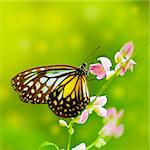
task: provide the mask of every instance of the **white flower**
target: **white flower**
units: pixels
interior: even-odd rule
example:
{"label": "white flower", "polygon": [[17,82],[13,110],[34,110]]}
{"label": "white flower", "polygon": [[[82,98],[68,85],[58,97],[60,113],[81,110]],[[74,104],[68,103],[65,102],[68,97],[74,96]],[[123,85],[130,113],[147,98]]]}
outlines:
{"label": "white flower", "polygon": [[92,110],[96,112],[96,114],[102,117],[105,117],[107,114],[107,110],[104,108],[103,107],[107,102],[107,97],[106,96],[102,96],[96,97],[97,96],[92,96],[90,99],[91,103],[94,99],[95,100],[92,107]]}
{"label": "white flower", "polygon": [[74,148],[71,149],[73,150],[86,150],[86,146],[85,143],[82,143],[78,145]]}

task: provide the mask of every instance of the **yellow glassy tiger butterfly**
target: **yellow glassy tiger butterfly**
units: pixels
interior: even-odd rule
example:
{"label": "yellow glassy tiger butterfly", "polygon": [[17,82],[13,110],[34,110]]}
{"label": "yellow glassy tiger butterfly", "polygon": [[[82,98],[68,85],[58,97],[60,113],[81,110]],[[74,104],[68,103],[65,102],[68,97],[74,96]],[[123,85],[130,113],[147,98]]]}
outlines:
{"label": "yellow glassy tiger butterfly", "polygon": [[24,71],[18,74],[13,78],[11,82],[14,89],[18,92],[20,97],[22,101],[27,103],[29,102],[35,104],[48,104],[50,109],[58,116],[66,118],[74,117],[78,115],[87,105],[90,101],[87,84],[86,79],[88,71],[86,68],[86,64],[84,63],[78,68],[73,66],[65,65],[57,65],[38,67]]}

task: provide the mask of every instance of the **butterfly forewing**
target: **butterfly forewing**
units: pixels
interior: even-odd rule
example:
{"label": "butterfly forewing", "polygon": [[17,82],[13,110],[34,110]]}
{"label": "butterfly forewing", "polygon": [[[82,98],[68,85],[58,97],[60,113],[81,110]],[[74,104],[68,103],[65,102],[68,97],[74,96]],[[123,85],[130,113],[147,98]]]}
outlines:
{"label": "butterfly forewing", "polygon": [[53,66],[39,67],[28,70],[18,74],[12,80],[12,84],[14,88],[19,94],[23,102],[29,102],[33,103],[44,104],[48,103],[48,104],[50,108],[56,115],[67,118],[74,117],[78,115],[86,106],[89,102],[89,97],[86,80],[86,75],[85,75],[83,70],[78,71],[77,72],[78,68],[72,66],[64,65],[55,65]]}
{"label": "butterfly forewing", "polygon": [[63,80],[69,75],[67,74],[74,74],[76,69],[71,66],[48,66],[46,67],[39,67],[28,70],[18,74],[12,80],[12,84],[14,88],[19,94],[21,98],[22,101],[27,102],[36,103],[40,103],[42,104],[47,103],[49,93],[51,93],[53,89],[53,87],[60,83]]}

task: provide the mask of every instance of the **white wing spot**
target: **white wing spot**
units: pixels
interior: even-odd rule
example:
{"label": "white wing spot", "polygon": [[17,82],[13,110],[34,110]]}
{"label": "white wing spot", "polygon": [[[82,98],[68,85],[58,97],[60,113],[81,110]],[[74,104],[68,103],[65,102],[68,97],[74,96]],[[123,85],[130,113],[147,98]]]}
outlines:
{"label": "white wing spot", "polygon": [[58,100],[60,100],[62,98],[63,92],[62,90],[61,92],[58,96]]}
{"label": "white wing spot", "polygon": [[48,87],[44,86],[41,90],[44,92],[42,93],[46,93],[48,91]]}
{"label": "white wing spot", "polygon": [[38,93],[38,94],[39,99],[42,95],[41,93]]}
{"label": "white wing spot", "polygon": [[40,80],[41,83],[45,83],[47,80],[47,78],[45,77],[41,77]]}
{"label": "white wing spot", "polygon": [[32,86],[34,82],[32,81],[31,80],[28,84],[29,88],[30,87]]}
{"label": "white wing spot", "polygon": [[34,69],[30,72],[37,72],[37,69]]}
{"label": "white wing spot", "polygon": [[74,72],[76,70],[65,70],[67,71],[58,72],[54,73],[48,72],[46,74],[47,77],[53,77],[61,75],[68,73]]}
{"label": "white wing spot", "polygon": [[23,74],[26,75],[29,73],[29,72],[28,71]]}
{"label": "white wing spot", "polygon": [[41,84],[38,82],[34,85],[36,86],[36,90],[38,90],[40,88]]}
{"label": "white wing spot", "polygon": [[28,87],[26,87],[22,90],[25,91],[29,90],[28,89]]}
{"label": "white wing spot", "polygon": [[67,77],[65,75],[64,77],[58,78],[54,86],[53,87],[54,90],[57,86],[58,85]]}
{"label": "white wing spot", "polygon": [[42,104],[43,103],[46,101],[42,100]]}
{"label": "white wing spot", "polygon": [[24,83],[24,86],[26,84],[37,76],[37,74],[34,75],[27,79]]}
{"label": "white wing spot", "polygon": [[17,79],[18,80],[21,78],[18,76]]}
{"label": "white wing spot", "polygon": [[41,71],[44,71],[46,69],[44,68],[40,68]]}
{"label": "white wing spot", "polygon": [[48,86],[52,86],[56,79],[57,78],[52,78],[50,79],[46,82],[47,87]]}
{"label": "white wing spot", "polygon": [[33,89],[31,89],[31,93],[35,93],[35,90]]}
{"label": "white wing spot", "polygon": [[48,100],[49,99],[49,95],[46,95],[45,99]]}
{"label": "white wing spot", "polygon": [[57,105],[57,101],[55,100],[53,101],[54,105]]}
{"label": "white wing spot", "polygon": [[21,84],[19,83],[21,82],[17,82],[17,85]]}
{"label": "white wing spot", "polygon": [[23,78],[25,79],[35,74],[33,73],[31,73],[27,75]]}

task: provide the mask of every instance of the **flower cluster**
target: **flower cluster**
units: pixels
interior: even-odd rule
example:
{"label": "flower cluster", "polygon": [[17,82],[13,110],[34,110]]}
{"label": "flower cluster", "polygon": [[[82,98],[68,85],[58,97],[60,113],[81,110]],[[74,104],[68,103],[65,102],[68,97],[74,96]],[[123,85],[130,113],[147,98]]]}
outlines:
{"label": "flower cluster", "polygon": [[125,127],[121,124],[120,123],[122,117],[124,112],[123,110],[120,110],[118,113],[115,108],[111,108],[107,110],[107,115],[104,119],[105,124],[103,128],[100,130],[99,135],[101,134],[102,137],[107,137],[107,136],[111,137],[114,136],[116,138],[120,137],[122,135],[124,128]]}
{"label": "flower cluster", "polygon": [[76,118],[75,123],[82,124],[84,124],[88,118],[89,114],[91,114],[93,111],[98,115],[102,117],[105,117],[107,113],[107,111],[103,106],[107,103],[107,99],[106,96],[99,96],[101,97],[92,96],[90,99],[91,102],[94,102],[88,107],[86,107],[88,108],[84,110],[81,115]]}
{"label": "flower cluster", "polygon": [[96,60],[100,61],[100,63],[98,63],[90,65],[90,73],[97,76],[97,79],[101,80],[102,79],[105,77],[107,78],[105,79],[110,79],[110,77],[116,73],[118,75],[119,75],[123,76],[127,70],[129,70],[133,71],[133,67],[136,63],[135,61],[131,59],[134,49],[134,46],[132,42],[128,42],[126,43],[121,47],[120,51],[119,51],[116,53],[114,58],[115,60],[116,66],[115,64],[115,69],[113,70],[109,69],[112,67],[112,63],[111,60],[106,57],[100,57]]}
{"label": "flower cluster", "polygon": [[[120,122],[124,112],[125,111],[121,110],[118,113],[117,110],[115,108],[110,108],[107,110],[107,114],[104,118],[104,125],[100,131],[99,130],[98,137],[94,143],[94,146],[98,148],[100,148],[106,144],[109,138],[113,137],[118,138],[123,134],[124,128],[123,124],[120,124]],[[86,150],[87,147],[86,147],[85,143],[82,143],[80,144],[71,150]]]}

